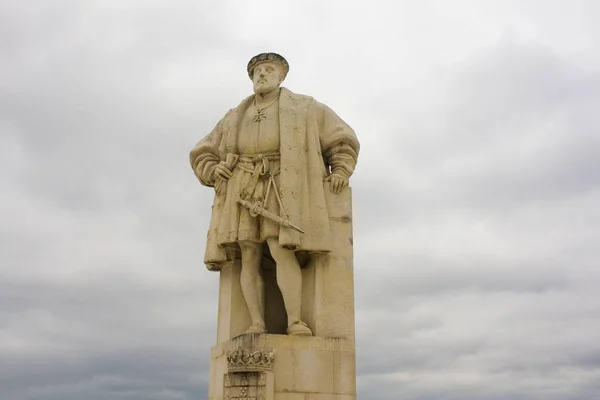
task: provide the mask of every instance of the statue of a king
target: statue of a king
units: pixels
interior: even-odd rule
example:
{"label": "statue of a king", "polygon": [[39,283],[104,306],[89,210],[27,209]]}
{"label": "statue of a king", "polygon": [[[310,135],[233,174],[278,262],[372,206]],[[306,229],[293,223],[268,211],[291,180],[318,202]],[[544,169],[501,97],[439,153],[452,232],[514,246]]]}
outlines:
{"label": "statue of a king", "polygon": [[341,192],[348,184],[357,162],[359,144],[354,131],[327,106],[308,96],[296,94],[280,86],[289,71],[289,64],[285,58],[275,53],[262,53],[252,58],[247,65],[247,72],[253,83],[254,93],[225,114],[210,133],[196,144],[190,154],[191,165],[201,184],[214,188],[215,194],[204,262],[210,270],[220,270],[223,265],[232,261],[238,253],[241,257],[241,288],[252,322],[246,333],[265,333],[264,283],[260,273],[263,248],[266,244],[276,265],[276,277],[287,315],[287,334],[311,336],[312,332],[300,317],[302,298],[302,273],[298,256],[331,251],[331,241],[328,214],[324,191]]}

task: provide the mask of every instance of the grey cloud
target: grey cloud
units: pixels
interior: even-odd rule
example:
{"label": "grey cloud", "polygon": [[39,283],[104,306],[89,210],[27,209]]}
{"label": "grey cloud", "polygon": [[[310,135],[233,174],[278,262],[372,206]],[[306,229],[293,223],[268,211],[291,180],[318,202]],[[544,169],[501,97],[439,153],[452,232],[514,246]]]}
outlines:
{"label": "grey cloud", "polygon": [[[356,222],[370,244],[379,240],[386,247],[374,253],[372,248],[357,248],[357,328],[361,393],[368,393],[383,385],[390,389],[379,398],[395,398],[399,392],[407,398],[537,398],[543,391],[548,398],[592,398],[597,389],[595,373],[576,361],[585,352],[594,360],[596,322],[588,323],[598,302],[593,285],[583,286],[582,275],[594,282],[594,261],[600,256],[592,243],[599,237],[595,227],[599,164],[595,156],[597,120],[586,111],[596,102],[588,88],[597,86],[597,75],[584,73],[540,47],[522,47],[509,42],[491,47],[433,82],[421,82],[433,96],[406,108],[407,119],[396,118],[397,123],[388,127],[398,146],[380,156],[415,172],[382,182],[380,176],[366,184],[374,194],[356,205],[357,215],[366,216],[369,222]],[[414,316],[426,315],[427,304],[435,310],[423,325]],[[385,163],[380,159],[370,166],[372,179]],[[574,325],[584,331],[577,340],[569,332]],[[576,304],[593,305],[580,312]],[[461,373],[469,383],[461,387]]]}
{"label": "grey cloud", "polygon": [[[598,85],[596,74],[584,73],[554,56],[549,50],[539,46],[524,46],[507,43],[501,43],[478,54],[469,63],[439,77],[434,76],[426,89],[429,97],[405,108],[397,122],[400,135],[391,135],[398,144],[393,153],[403,167],[420,174],[426,174],[437,195],[446,204],[483,207],[511,205],[519,206],[528,201],[538,201],[594,188],[600,183],[598,179],[600,168],[595,152],[599,145],[595,129],[597,122],[587,111],[598,101],[589,89]],[[436,115],[432,120],[422,115]],[[407,192],[408,196],[424,194]],[[396,182],[397,186],[403,187],[403,182]],[[430,101],[438,106],[431,108]],[[422,87],[413,87],[418,92]]]}
{"label": "grey cloud", "polygon": [[[92,398],[106,396],[120,396],[124,398],[153,398],[163,392],[177,393],[184,398],[206,389],[208,372],[206,363],[201,360],[209,355],[207,349],[200,346],[195,338],[209,336],[215,321],[214,316],[195,312],[216,295],[212,287],[208,293],[197,290],[199,285],[176,286],[169,289],[164,285],[141,285],[125,273],[114,277],[90,278],[90,283],[73,285],[21,284],[3,285],[1,306],[4,311],[2,325],[10,328],[4,336],[4,343],[14,344],[4,350],[2,373],[4,389],[39,399],[66,398],[79,398],[92,389]],[[190,315],[196,316],[191,322]]]}

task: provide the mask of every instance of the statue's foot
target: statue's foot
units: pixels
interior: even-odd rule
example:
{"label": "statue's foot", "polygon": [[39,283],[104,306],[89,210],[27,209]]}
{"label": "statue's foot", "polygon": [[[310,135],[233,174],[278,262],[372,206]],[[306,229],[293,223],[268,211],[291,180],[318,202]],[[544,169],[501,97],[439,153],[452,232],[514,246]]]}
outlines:
{"label": "statue's foot", "polygon": [[308,328],[307,324],[301,321],[296,321],[289,325],[287,332],[289,335],[306,336],[312,336],[312,331]]}
{"label": "statue's foot", "polygon": [[265,329],[264,325],[258,323],[254,323],[243,333],[246,334],[259,334],[266,333],[266,329]]}

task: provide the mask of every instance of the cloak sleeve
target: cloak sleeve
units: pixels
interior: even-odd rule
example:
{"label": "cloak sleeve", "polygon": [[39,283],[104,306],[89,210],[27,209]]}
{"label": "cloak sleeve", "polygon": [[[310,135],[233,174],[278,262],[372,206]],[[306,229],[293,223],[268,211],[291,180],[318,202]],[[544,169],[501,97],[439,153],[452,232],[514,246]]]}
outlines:
{"label": "cloak sleeve", "polygon": [[195,174],[201,183],[203,185],[211,187],[214,186],[214,170],[216,166],[220,161],[218,148],[220,144],[223,132],[223,125],[227,115],[215,126],[212,132],[198,142],[190,152],[190,162]]}
{"label": "cloak sleeve", "polygon": [[331,173],[341,175],[348,179],[354,171],[357,161],[360,146],[354,130],[347,124],[327,106],[320,103],[316,102],[319,127],[319,133],[323,157],[326,163],[331,169]]}

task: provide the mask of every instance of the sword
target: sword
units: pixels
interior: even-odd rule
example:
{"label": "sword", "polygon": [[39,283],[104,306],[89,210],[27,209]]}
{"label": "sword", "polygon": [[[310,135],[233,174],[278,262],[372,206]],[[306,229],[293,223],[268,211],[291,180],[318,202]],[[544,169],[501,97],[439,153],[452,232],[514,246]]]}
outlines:
{"label": "sword", "polygon": [[266,218],[276,222],[281,225],[295,230],[301,233],[305,233],[302,229],[297,226],[293,224],[287,219],[285,219],[265,209],[263,205],[259,203],[253,203],[238,197],[237,202],[250,210],[250,214],[254,216],[261,215]]}

